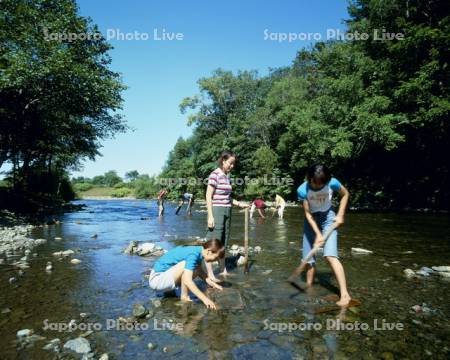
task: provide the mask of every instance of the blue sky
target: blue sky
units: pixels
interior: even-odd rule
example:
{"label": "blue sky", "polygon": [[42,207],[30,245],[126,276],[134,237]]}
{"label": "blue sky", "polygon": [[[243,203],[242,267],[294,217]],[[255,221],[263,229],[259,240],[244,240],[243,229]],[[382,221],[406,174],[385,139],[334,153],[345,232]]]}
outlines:
{"label": "blue sky", "polygon": [[[112,69],[122,74],[123,81],[129,88],[123,93],[124,101],[123,114],[134,131],[117,135],[115,139],[103,141],[102,156],[93,161],[84,161],[84,169],[71,175],[92,177],[110,170],[117,170],[122,177],[126,171],[133,170],[152,175],[159,173],[178,137],[190,136],[192,129],[186,125],[186,116],[179,113],[179,104],[183,98],[198,93],[197,80],[209,76],[214,69],[221,68],[228,70],[257,70],[263,75],[271,68],[289,65],[299,49],[310,46],[314,41],[276,41],[264,39],[265,28],[270,33],[320,33],[325,40],[327,29],[344,29],[343,20],[347,18],[347,0],[323,0],[317,1],[295,0],[273,1],[269,3],[254,0],[228,1],[184,0],[170,1],[138,0],[127,2],[120,0],[78,0],[81,15],[91,17],[105,36],[108,29],[118,29],[122,33],[149,33],[149,40],[109,40],[114,47],[110,53],[112,60]],[[183,34],[183,40],[157,41],[153,39],[155,28],[160,37],[163,31]]]}

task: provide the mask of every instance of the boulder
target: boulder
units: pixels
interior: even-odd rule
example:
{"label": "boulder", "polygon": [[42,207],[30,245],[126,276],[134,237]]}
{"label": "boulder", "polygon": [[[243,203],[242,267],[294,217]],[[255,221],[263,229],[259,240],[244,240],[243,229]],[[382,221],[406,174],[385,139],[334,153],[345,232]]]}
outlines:
{"label": "boulder", "polygon": [[136,251],[137,254],[141,256],[145,256],[150,254],[156,250],[156,247],[154,243],[144,243],[139,245]]}

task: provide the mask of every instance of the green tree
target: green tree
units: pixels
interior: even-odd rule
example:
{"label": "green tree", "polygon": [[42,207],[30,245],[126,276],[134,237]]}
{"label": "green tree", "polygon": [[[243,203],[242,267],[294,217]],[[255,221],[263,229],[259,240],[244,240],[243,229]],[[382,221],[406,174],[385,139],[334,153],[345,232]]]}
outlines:
{"label": "green tree", "polygon": [[109,187],[113,187],[117,184],[121,183],[122,182],[122,178],[119,176],[118,176],[116,171],[114,170],[110,170],[103,175],[104,181],[104,185],[108,186]]}
{"label": "green tree", "polygon": [[78,15],[78,9],[74,0],[5,0],[1,2],[0,35],[0,167],[4,162],[12,164],[11,174],[17,191],[26,189],[32,175],[45,169],[49,173],[64,175],[66,171],[78,167],[82,158],[94,159],[99,153],[100,141],[126,129],[123,119],[117,112],[121,107],[122,102],[121,93],[124,88],[118,74],[109,69],[110,59],[108,52],[111,48],[104,38],[85,40],[54,40],[45,34],[57,33],[61,34],[76,33],[97,34],[99,29],[89,19]]}

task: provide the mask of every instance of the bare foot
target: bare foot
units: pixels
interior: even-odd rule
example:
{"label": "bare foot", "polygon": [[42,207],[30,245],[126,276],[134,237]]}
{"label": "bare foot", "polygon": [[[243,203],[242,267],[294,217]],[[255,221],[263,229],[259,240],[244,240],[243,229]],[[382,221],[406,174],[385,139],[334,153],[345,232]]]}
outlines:
{"label": "bare foot", "polygon": [[181,296],[180,299],[181,301],[192,302],[192,300],[189,296],[185,295],[187,296]]}
{"label": "bare foot", "polygon": [[350,295],[346,294],[347,295],[342,295],[339,301],[336,302],[337,305],[343,307],[347,306],[350,302],[351,298]]}

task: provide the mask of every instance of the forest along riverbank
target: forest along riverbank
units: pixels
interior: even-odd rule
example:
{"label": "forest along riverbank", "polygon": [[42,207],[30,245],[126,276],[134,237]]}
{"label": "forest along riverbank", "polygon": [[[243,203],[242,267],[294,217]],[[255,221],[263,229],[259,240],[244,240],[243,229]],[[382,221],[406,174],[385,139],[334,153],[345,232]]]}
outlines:
{"label": "forest along riverbank", "polygon": [[[136,252],[165,249],[205,237],[205,206],[195,203],[192,216],[175,214],[176,203],[168,203],[165,218],[158,219],[156,201],[132,200],[82,200],[74,204],[86,203],[84,210],[63,215],[53,222],[36,226],[24,225],[0,229],[0,358],[15,358],[18,351],[21,356],[36,359],[71,355],[100,358],[141,359],[168,357],[255,357],[268,356],[275,358],[309,357],[362,358],[432,357],[445,360],[449,354],[447,342],[450,332],[448,317],[450,313],[449,282],[435,267],[448,266],[450,231],[448,217],[436,214],[349,213],[339,238],[340,256],[345,267],[351,295],[361,301],[362,305],[342,313],[335,311],[319,313],[334,304],[326,300],[336,291],[336,283],[324,260],[318,260],[318,282],[310,293],[300,293],[285,282],[286,278],[298,263],[303,216],[300,208],[287,208],[284,220],[268,217],[265,221],[257,217],[250,221],[250,246],[261,248],[251,256],[250,274],[245,275],[241,267],[234,267],[233,256],[229,260],[233,276],[226,280],[231,296],[216,299],[229,308],[215,312],[207,311],[202,304],[184,304],[174,297],[161,297],[149,289],[146,277],[156,256],[137,256],[123,252],[131,243],[137,245]],[[230,255],[238,253],[243,243],[243,213],[234,211]],[[340,320],[336,329],[326,327],[330,322]]]}

